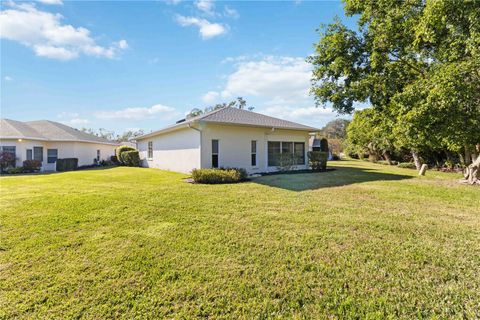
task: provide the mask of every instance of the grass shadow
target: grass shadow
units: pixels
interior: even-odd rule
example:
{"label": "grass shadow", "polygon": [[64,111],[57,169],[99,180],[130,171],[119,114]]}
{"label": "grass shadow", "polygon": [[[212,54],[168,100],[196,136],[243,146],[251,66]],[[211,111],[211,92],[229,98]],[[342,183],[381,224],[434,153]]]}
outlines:
{"label": "grass shadow", "polygon": [[412,176],[390,173],[379,172],[374,169],[369,169],[354,167],[343,166],[341,167],[333,167],[337,170],[332,170],[323,172],[292,174],[281,174],[264,176],[253,179],[252,182],[273,187],[294,191],[314,190],[324,188],[349,185],[358,183],[374,181],[393,181],[398,180],[411,179]]}

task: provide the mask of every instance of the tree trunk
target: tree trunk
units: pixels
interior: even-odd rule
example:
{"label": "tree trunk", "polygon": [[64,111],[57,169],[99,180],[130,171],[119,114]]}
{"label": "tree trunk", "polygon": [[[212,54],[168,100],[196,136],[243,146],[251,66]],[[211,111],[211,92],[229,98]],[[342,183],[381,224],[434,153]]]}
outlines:
{"label": "tree trunk", "polygon": [[384,151],[383,155],[385,159],[388,163],[390,165],[392,165],[392,162],[390,154],[388,151]]}
{"label": "tree trunk", "polygon": [[467,183],[472,185],[475,184],[480,184],[480,156],[478,157],[477,157],[475,161],[467,167],[464,171],[464,180],[462,180],[463,183]]}
{"label": "tree trunk", "polygon": [[410,152],[412,153],[413,161],[414,159],[415,166],[417,170],[420,170],[421,166],[420,160],[417,152],[415,151]]}
{"label": "tree trunk", "polygon": [[470,146],[465,146],[465,153],[464,162],[465,166],[467,166],[471,164],[472,159],[471,155],[471,151],[469,147]]}

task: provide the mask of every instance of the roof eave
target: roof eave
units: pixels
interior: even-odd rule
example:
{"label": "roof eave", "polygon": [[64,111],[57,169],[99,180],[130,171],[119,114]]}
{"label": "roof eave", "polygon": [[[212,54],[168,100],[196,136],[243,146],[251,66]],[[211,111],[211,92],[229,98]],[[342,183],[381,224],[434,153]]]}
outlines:
{"label": "roof eave", "polygon": [[280,130],[292,130],[299,131],[316,132],[320,130],[321,129],[306,127],[308,128],[283,127],[267,125],[246,124],[239,123],[225,122],[214,121],[202,120],[202,122],[213,124],[225,125],[234,126],[256,127],[259,128],[272,128]]}
{"label": "roof eave", "polygon": [[144,140],[145,139],[159,135],[174,131],[185,128],[187,128],[191,125],[197,122],[198,121],[194,121],[192,122],[180,123],[180,124],[165,128],[146,134],[135,138],[136,141]]}

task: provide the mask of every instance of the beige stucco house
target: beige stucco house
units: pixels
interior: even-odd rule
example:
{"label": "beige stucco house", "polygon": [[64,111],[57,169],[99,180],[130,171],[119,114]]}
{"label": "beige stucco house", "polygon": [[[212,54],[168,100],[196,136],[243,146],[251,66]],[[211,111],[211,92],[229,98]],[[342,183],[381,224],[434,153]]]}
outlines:
{"label": "beige stucco house", "polygon": [[23,122],[7,119],[0,119],[0,146],[1,150],[14,153],[16,158],[16,166],[22,166],[24,160],[38,160],[42,162],[42,171],[54,171],[56,167],[56,160],[64,158],[78,158],[78,166],[92,165],[95,161],[105,160],[109,160],[111,156],[115,154],[115,149],[118,144],[102,138],[92,135],[60,123],[46,120]]}
{"label": "beige stucco house", "polygon": [[233,107],[226,107],[192,118],[179,121],[174,125],[136,138],[143,166],[187,173],[196,168],[237,167],[246,169],[250,174],[264,172],[278,171],[278,155],[282,153],[290,153],[296,155],[296,162],[295,169],[304,169],[308,167],[307,155],[309,144],[310,133],[318,131],[318,129],[300,124]]}

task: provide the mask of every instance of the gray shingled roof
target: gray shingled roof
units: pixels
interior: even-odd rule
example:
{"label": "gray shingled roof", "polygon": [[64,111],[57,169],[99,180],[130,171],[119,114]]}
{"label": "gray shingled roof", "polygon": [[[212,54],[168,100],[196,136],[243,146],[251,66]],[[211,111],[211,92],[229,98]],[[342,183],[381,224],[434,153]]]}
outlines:
{"label": "gray shingled roof", "polygon": [[164,128],[160,130],[137,137],[137,140],[149,137],[154,135],[184,127],[190,124],[198,122],[214,123],[232,125],[239,125],[271,128],[297,130],[306,131],[318,131],[317,128],[312,127],[289,121],[264,115],[262,114],[233,107],[225,107],[186,120],[175,125]]}
{"label": "gray shingled roof", "polygon": [[66,141],[89,142],[109,144],[118,144],[108,140],[79,130],[54,121],[44,120],[26,122],[22,122],[9,119],[0,119],[0,139],[26,139],[48,141]]}

